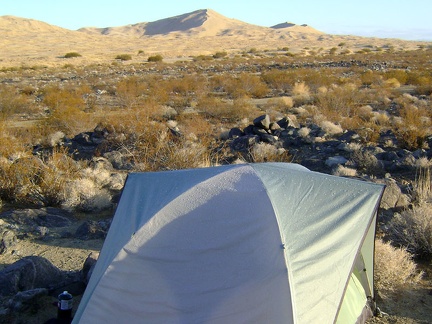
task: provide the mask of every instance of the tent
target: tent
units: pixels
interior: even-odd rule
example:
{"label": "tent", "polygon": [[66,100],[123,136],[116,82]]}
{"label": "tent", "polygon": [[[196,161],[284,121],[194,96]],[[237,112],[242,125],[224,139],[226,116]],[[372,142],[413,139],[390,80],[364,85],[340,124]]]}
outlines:
{"label": "tent", "polygon": [[374,242],[377,211],[384,187],[374,183],[313,172],[297,164],[281,163],[257,163],[184,170],[141,173],[131,173],[128,177],[110,229],[95,268],[74,318],[74,323],[333,323],[355,323],[371,312],[373,296],[373,264]]}

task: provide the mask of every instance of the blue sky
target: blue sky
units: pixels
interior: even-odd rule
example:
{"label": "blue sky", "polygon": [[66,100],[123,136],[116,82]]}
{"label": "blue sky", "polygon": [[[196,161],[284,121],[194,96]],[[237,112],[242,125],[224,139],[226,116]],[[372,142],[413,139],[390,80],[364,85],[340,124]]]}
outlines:
{"label": "blue sky", "polygon": [[362,36],[391,37],[414,40],[432,40],[432,0],[364,0],[360,1],[330,0],[248,0],[240,1],[224,0],[121,0],[0,0],[0,16],[9,15],[40,20],[51,24],[70,29],[93,26],[98,27],[118,26],[141,22],[149,22],[178,15],[200,9],[210,8],[229,18],[234,18],[245,22],[267,27],[288,21],[298,24],[307,24],[321,31],[332,34],[348,34]]}

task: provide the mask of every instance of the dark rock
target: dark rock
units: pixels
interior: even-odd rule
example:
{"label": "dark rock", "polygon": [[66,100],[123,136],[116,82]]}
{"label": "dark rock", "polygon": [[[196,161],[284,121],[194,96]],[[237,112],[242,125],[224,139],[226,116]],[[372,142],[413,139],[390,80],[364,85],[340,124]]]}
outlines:
{"label": "dark rock", "polygon": [[26,311],[32,308],[38,308],[38,300],[42,297],[48,295],[48,289],[44,288],[36,288],[30,290],[22,291],[18,292],[9,302],[9,309],[13,312],[19,312]]}
{"label": "dark rock", "polygon": [[61,284],[65,279],[65,275],[49,261],[43,257],[35,256],[27,256],[0,271],[0,295],[5,296],[13,295],[20,291],[31,290],[37,288],[49,288]]}
{"label": "dark rock", "polygon": [[95,252],[93,252],[89,254],[84,263],[82,271],[82,281],[87,285],[89,281],[97,261],[99,257],[99,253]]}
{"label": "dark rock", "polygon": [[54,227],[61,227],[70,226],[72,223],[73,215],[66,210],[50,207],[44,207],[46,208],[34,209],[23,209],[7,211],[1,214],[0,213],[0,218],[5,219],[16,224],[23,225],[40,226],[44,226],[49,228]]}
{"label": "dark rock", "polygon": [[384,152],[376,154],[377,159],[385,161],[391,161],[393,162],[398,160],[399,158],[399,157],[396,152],[392,151],[386,151],[388,152]]}
{"label": "dark rock", "polygon": [[95,222],[97,221],[88,220],[90,221],[85,221],[83,224],[78,227],[75,233],[75,237],[81,239],[85,240],[96,239],[104,239],[106,236],[109,229],[110,223],[110,221],[101,221]]}
{"label": "dark rock", "polygon": [[339,141],[351,143],[352,142],[359,142],[361,141],[361,137],[354,131],[347,131],[341,135],[338,139]]}
{"label": "dark rock", "polygon": [[378,140],[379,145],[383,146],[384,147],[397,147],[399,144],[396,135],[390,130],[380,134],[380,136]]}
{"label": "dark rock", "polygon": [[296,126],[293,121],[289,118],[287,117],[283,117],[283,118],[276,122],[281,128],[285,129],[289,127],[296,127]]}
{"label": "dark rock", "polygon": [[264,129],[268,130],[270,127],[270,116],[266,114],[258,117],[253,120],[254,127],[255,126]]}
{"label": "dark rock", "polygon": [[263,133],[259,135],[260,140],[264,142],[272,144],[276,143],[277,139],[272,135],[265,133]]}
{"label": "dark rock", "polygon": [[253,135],[255,134],[254,131],[255,126],[251,125],[249,125],[243,129],[244,135]]}
{"label": "dark rock", "polygon": [[247,135],[234,139],[230,144],[230,146],[232,150],[242,152],[248,152],[249,150],[252,146],[260,141],[259,136],[255,135]]}
{"label": "dark rock", "polygon": [[238,128],[233,128],[229,131],[229,135],[228,136],[230,139],[235,138],[242,136],[246,135],[245,134],[243,131]]}
{"label": "dark rock", "polygon": [[17,243],[17,239],[16,235],[12,230],[0,228],[0,254],[2,254],[9,250],[12,247]]}

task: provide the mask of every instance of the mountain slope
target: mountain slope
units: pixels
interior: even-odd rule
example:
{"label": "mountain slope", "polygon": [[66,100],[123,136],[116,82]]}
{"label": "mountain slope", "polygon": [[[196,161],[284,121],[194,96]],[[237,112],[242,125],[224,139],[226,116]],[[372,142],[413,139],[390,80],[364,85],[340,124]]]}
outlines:
{"label": "mountain slope", "polygon": [[39,34],[58,33],[65,34],[74,33],[73,31],[46,23],[41,21],[30,19],[12,16],[0,16],[0,33],[5,36],[20,36],[30,34]]}
{"label": "mountain slope", "polygon": [[307,25],[308,24],[297,25],[293,23],[288,22],[284,22],[270,27],[270,28],[278,30],[283,30],[293,32],[305,33],[324,34],[324,33],[313,28]]}
{"label": "mountain slope", "polygon": [[263,29],[268,29],[265,27],[261,27],[234,19],[228,18],[210,9],[203,9],[180,15],[151,22],[146,22],[117,27],[95,28],[81,28],[79,31],[92,34],[132,36],[139,37],[145,36],[166,35],[172,33],[179,33],[192,35],[209,36],[216,36],[226,34],[232,31],[239,31]]}

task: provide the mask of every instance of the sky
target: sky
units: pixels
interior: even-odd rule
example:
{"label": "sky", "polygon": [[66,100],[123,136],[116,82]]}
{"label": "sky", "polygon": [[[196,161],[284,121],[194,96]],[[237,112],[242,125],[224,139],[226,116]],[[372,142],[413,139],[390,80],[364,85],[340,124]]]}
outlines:
{"label": "sky", "polygon": [[179,15],[201,9],[211,9],[226,17],[257,25],[269,27],[280,23],[287,22],[298,24],[306,24],[325,33],[334,34],[389,38],[399,38],[409,40],[423,40],[432,41],[432,0],[363,0],[359,1],[335,0],[200,0],[68,0],[0,0],[0,16],[9,15],[40,20],[50,24],[74,30],[84,27],[111,27],[143,22],[150,22]]}

